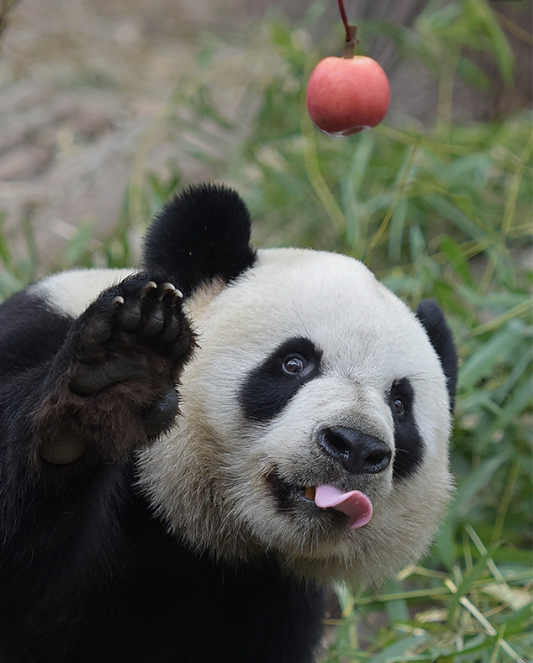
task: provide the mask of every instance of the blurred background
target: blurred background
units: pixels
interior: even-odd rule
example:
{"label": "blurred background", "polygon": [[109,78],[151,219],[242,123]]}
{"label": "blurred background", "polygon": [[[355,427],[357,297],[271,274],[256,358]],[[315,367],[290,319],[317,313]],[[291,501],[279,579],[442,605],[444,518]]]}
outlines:
{"label": "blurred background", "polygon": [[226,182],[239,190],[255,218],[254,241],[259,246],[297,245],[344,252],[365,261],[389,287],[414,307],[426,295],[439,299],[454,330],[462,361],[452,459],[458,489],[450,513],[429,556],[374,593],[340,587],[332,601],[322,661],[332,663],[353,661],[490,663],[533,660],[531,620],[532,320],[532,62],[531,1],[443,0],[345,0],[348,18],[359,24],[360,52],[377,59],[391,78],[392,106],[382,126],[350,138],[334,139],[315,130],[305,111],[305,89],[310,72],[322,57],[342,54],[344,32],[335,0],[225,0],[0,0],[0,246],[0,295],[3,299],[48,272],[73,266],[121,266],[138,264],[142,237],[150,219],[176,189],[206,179]]}
{"label": "blurred background", "polygon": [[[30,217],[37,234],[40,257],[47,271],[84,224],[91,224],[96,238],[110,237],[123,209],[125,191],[144,186],[150,173],[169,183],[178,172],[184,182],[227,176],[242,141],[255,141],[268,151],[267,130],[279,128],[284,134],[300,132],[301,98],[307,76],[320,57],[341,53],[344,32],[335,0],[320,3],[304,0],[269,2],[262,0],[149,0],[0,0],[6,19],[8,6],[13,5],[0,42],[0,202],[8,214],[7,231],[18,230],[25,217]],[[430,129],[447,123],[496,119],[531,104],[531,2],[487,3],[483,0],[452,2],[420,0],[346,1],[350,20],[360,23],[361,52],[372,55],[386,69],[392,84],[392,105],[386,124],[400,128],[406,118]],[[353,141],[338,147],[348,153],[357,142]],[[142,213],[137,207],[129,215]]]}

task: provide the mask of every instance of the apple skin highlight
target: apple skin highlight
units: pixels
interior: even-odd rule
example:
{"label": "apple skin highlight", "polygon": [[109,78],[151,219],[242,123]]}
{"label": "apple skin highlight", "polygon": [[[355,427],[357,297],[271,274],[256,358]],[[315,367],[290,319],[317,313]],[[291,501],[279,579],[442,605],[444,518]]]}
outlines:
{"label": "apple skin highlight", "polygon": [[307,92],[307,106],[309,114],[316,126],[326,133],[335,136],[347,136],[378,125],[384,118],[388,110],[391,95],[388,78],[381,66],[374,59],[364,56],[355,56],[351,58],[343,58],[330,56],[320,61],[310,76]]}

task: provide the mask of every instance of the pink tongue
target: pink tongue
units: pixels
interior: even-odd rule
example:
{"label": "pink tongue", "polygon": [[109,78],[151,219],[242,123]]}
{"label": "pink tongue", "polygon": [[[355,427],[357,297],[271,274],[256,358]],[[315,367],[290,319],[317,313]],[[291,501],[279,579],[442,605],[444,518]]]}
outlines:
{"label": "pink tongue", "polygon": [[316,486],[315,504],[320,508],[332,508],[346,514],[349,518],[351,529],[356,529],[365,525],[369,522],[372,516],[373,510],[372,504],[368,497],[362,492],[355,490],[348,492],[344,492],[332,486],[326,485]]}

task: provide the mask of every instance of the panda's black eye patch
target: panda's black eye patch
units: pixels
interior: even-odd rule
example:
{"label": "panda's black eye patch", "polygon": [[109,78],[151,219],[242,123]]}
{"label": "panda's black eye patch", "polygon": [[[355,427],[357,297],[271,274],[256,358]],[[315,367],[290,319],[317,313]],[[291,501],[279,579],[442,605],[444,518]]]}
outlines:
{"label": "panda's black eye patch", "polygon": [[409,379],[405,378],[394,382],[388,395],[388,401],[393,416],[395,436],[395,456],[393,468],[393,474],[396,479],[400,479],[414,473],[418,465],[422,462],[424,451],[423,443],[414,418],[413,407],[415,395]]}
{"label": "panda's black eye patch", "polygon": [[257,367],[250,373],[241,390],[240,401],[245,415],[249,420],[264,422],[268,421],[278,415],[297,392],[301,386],[318,375],[322,353],[309,339],[302,337],[297,337],[288,340],[279,346]]}

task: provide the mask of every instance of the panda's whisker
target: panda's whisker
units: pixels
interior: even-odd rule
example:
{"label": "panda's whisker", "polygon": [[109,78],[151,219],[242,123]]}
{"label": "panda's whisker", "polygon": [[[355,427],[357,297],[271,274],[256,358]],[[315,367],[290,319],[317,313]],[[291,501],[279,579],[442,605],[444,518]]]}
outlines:
{"label": "panda's whisker", "polygon": [[422,372],[418,373],[411,373],[407,376],[410,380],[419,381],[430,381],[435,380],[439,381],[442,380],[442,375],[436,374],[430,374]]}

